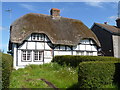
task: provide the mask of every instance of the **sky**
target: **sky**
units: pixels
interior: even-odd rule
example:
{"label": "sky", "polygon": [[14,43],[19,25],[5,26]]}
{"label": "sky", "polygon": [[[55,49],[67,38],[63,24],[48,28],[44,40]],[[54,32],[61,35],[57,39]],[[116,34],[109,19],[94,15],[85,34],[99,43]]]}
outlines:
{"label": "sky", "polygon": [[[117,17],[118,11],[118,2],[88,2],[85,0],[87,2],[54,2],[54,0],[51,1],[53,2],[8,2],[6,1],[6,2],[2,2],[2,5],[0,2],[0,4],[2,7],[2,11],[0,12],[2,16],[2,24],[0,24],[0,28],[1,38],[2,39],[0,45],[0,49],[4,50],[4,52],[5,54],[8,50],[8,45],[10,36],[10,32],[9,28],[10,26],[15,20],[28,13],[37,13],[50,15],[50,12],[49,12],[51,8],[56,8],[60,9],[60,14],[63,18],[64,17],[75,19],[81,20],[87,27],[91,28],[91,26],[95,23],[93,22],[100,23],[108,22],[108,24],[112,25],[116,25],[115,21]],[[7,9],[12,10],[12,12],[8,12]]]}

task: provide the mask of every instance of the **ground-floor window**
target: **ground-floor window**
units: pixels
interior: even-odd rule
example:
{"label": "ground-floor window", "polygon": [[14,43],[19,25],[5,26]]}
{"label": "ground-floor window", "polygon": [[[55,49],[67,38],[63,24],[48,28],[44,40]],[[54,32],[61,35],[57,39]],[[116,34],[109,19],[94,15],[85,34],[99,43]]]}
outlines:
{"label": "ground-floor window", "polygon": [[76,51],[76,55],[84,55],[93,56],[93,54],[94,56],[93,51]]}
{"label": "ground-floor window", "polygon": [[22,61],[31,61],[31,53],[32,51],[31,50],[27,50],[26,52],[26,50],[22,50]]}
{"label": "ground-floor window", "polygon": [[75,53],[78,55],[84,55],[84,51],[79,51]]}
{"label": "ground-floor window", "polygon": [[21,52],[22,56],[21,54],[22,58],[21,57],[22,61],[29,61],[27,62],[34,61],[42,61],[43,59],[43,51],[37,50],[23,50],[21,51],[22,53]]}
{"label": "ground-floor window", "polygon": [[93,52],[89,51],[88,52],[87,50],[86,55],[91,56],[93,56]]}
{"label": "ground-floor window", "polygon": [[43,56],[43,52],[41,51],[34,51],[34,61],[41,61]]}

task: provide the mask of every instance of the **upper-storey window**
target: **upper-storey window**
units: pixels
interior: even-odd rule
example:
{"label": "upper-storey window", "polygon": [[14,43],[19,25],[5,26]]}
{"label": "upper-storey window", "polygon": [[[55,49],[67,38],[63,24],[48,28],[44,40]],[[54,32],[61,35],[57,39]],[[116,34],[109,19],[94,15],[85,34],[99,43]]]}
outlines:
{"label": "upper-storey window", "polygon": [[90,44],[89,39],[83,39],[85,40],[81,40],[80,43],[83,44]]}
{"label": "upper-storey window", "polygon": [[35,41],[44,41],[44,35],[42,34],[32,34],[32,40]]}
{"label": "upper-storey window", "polygon": [[86,44],[84,45],[91,44],[95,44],[93,40],[91,39],[84,39],[79,42],[82,44]]}
{"label": "upper-storey window", "polygon": [[90,44],[95,44],[93,40],[90,40]]}

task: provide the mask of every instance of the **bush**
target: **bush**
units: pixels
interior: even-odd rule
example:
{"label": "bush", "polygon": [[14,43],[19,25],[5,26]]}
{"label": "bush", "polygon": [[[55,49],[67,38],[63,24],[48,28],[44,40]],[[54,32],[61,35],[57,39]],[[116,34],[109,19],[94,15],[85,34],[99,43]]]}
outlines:
{"label": "bush", "polygon": [[115,83],[114,81],[117,80],[116,82],[117,83],[118,80],[119,82],[118,78],[114,77],[117,75],[114,75],[119,73],[117,72],[116,74],[116,69],[118,69],[120,70],[119,68],[116,68],[116,65],[114,65],[118,63],[114,61],[110,62],[96,61],[94,62],[84,62],[80,63],[79,68],[78,76],[78,80],[80,88],[104,88],[104,86],[108,85],[113,84],[113,82]]}
{"label": "bush", "polygon": [[11,56],[7,54],[0,53],[2,57],[1,60],[2,58],[1,62],[2,60],[2,88],[9,88],[9,80],[10,74],[12,70],[12,65],[13,59],[12,61],[12,56]]}
{"label": "bush", "polygon": [[120,59],[112,57],[108,57],[98,56],[76,56],[78,55],[74,56],[70,55],[66,55],[64,56],[55,56],[52,61],[52,62],[56,62],[62,65],[64,64],[69,65],[73,67],[75,67],[79,66],[80,61],[81,62],[92,61],[120,61]]}

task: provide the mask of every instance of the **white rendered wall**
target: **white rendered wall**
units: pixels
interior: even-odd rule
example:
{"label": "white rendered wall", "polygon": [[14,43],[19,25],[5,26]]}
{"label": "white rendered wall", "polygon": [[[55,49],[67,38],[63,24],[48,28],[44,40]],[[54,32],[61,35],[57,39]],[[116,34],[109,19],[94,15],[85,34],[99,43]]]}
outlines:
{"label": "white rendered wall", "polygon": [[43,50],[44,48],[44,42],[36,42],[36,49],[40,49]]}
{"label": "white rendered wall", "polygon": [[13,44],[13,67],[16,68],[17,55],[17,44]]}
{"label": "white rendered wall", "polygon": [[45,49],[48,50],[52,50],[50,47],[46,42],[45,44]]}
{"label": "white rendered wall", "polygon": [[[54,56],[59,55],[87,55],[87,51],[90,51],[94,53],[91,55],[96,56],[97,56],[97,47],[94,45],[90,45],[93,44],[94,44],[94,42],[90,40],[81,40],[79,45],[73,46],[73,52],[69,46],[62,45],[58,46],[54,49],[54,52],[47,42],[50,41],[46,35],[45,38],[45,42],[34,41],[30,41],[32,40],[31,35],[27,38],[26,39],[27,42],[25,42],[21,45],[19,45],[18,50],[18,52],[17,49],[15,44],[14,47],[14,52],[16,52],[18,53],[15,53],[14,54],[14,66],[15,68],[19,68],[20,66],[20,68],[30,64],[40,64],[47,63],[51,62],[51,61],[53,57],[54,54]],[[33,55],[33,51],[36,50],[44,51],[43,52],[43,56],[44,56],[43,58],[44,60],[40,62],[34,62],[33,60],[33,56],[31,56],[32,60],[31,62],[25,62],[21,61],[22,57],[22,53],[21,53],[22,51],[20,50],[30,50],[32,51],[32,55]],[[18,61],[16,61],[17,59],[17,54],[18,54]]]}
{"label": "white rendered wall", "polygon": [[61,55],[72,55],[72,52],[71,54],[72,51],[54,51],[54,56]]}

